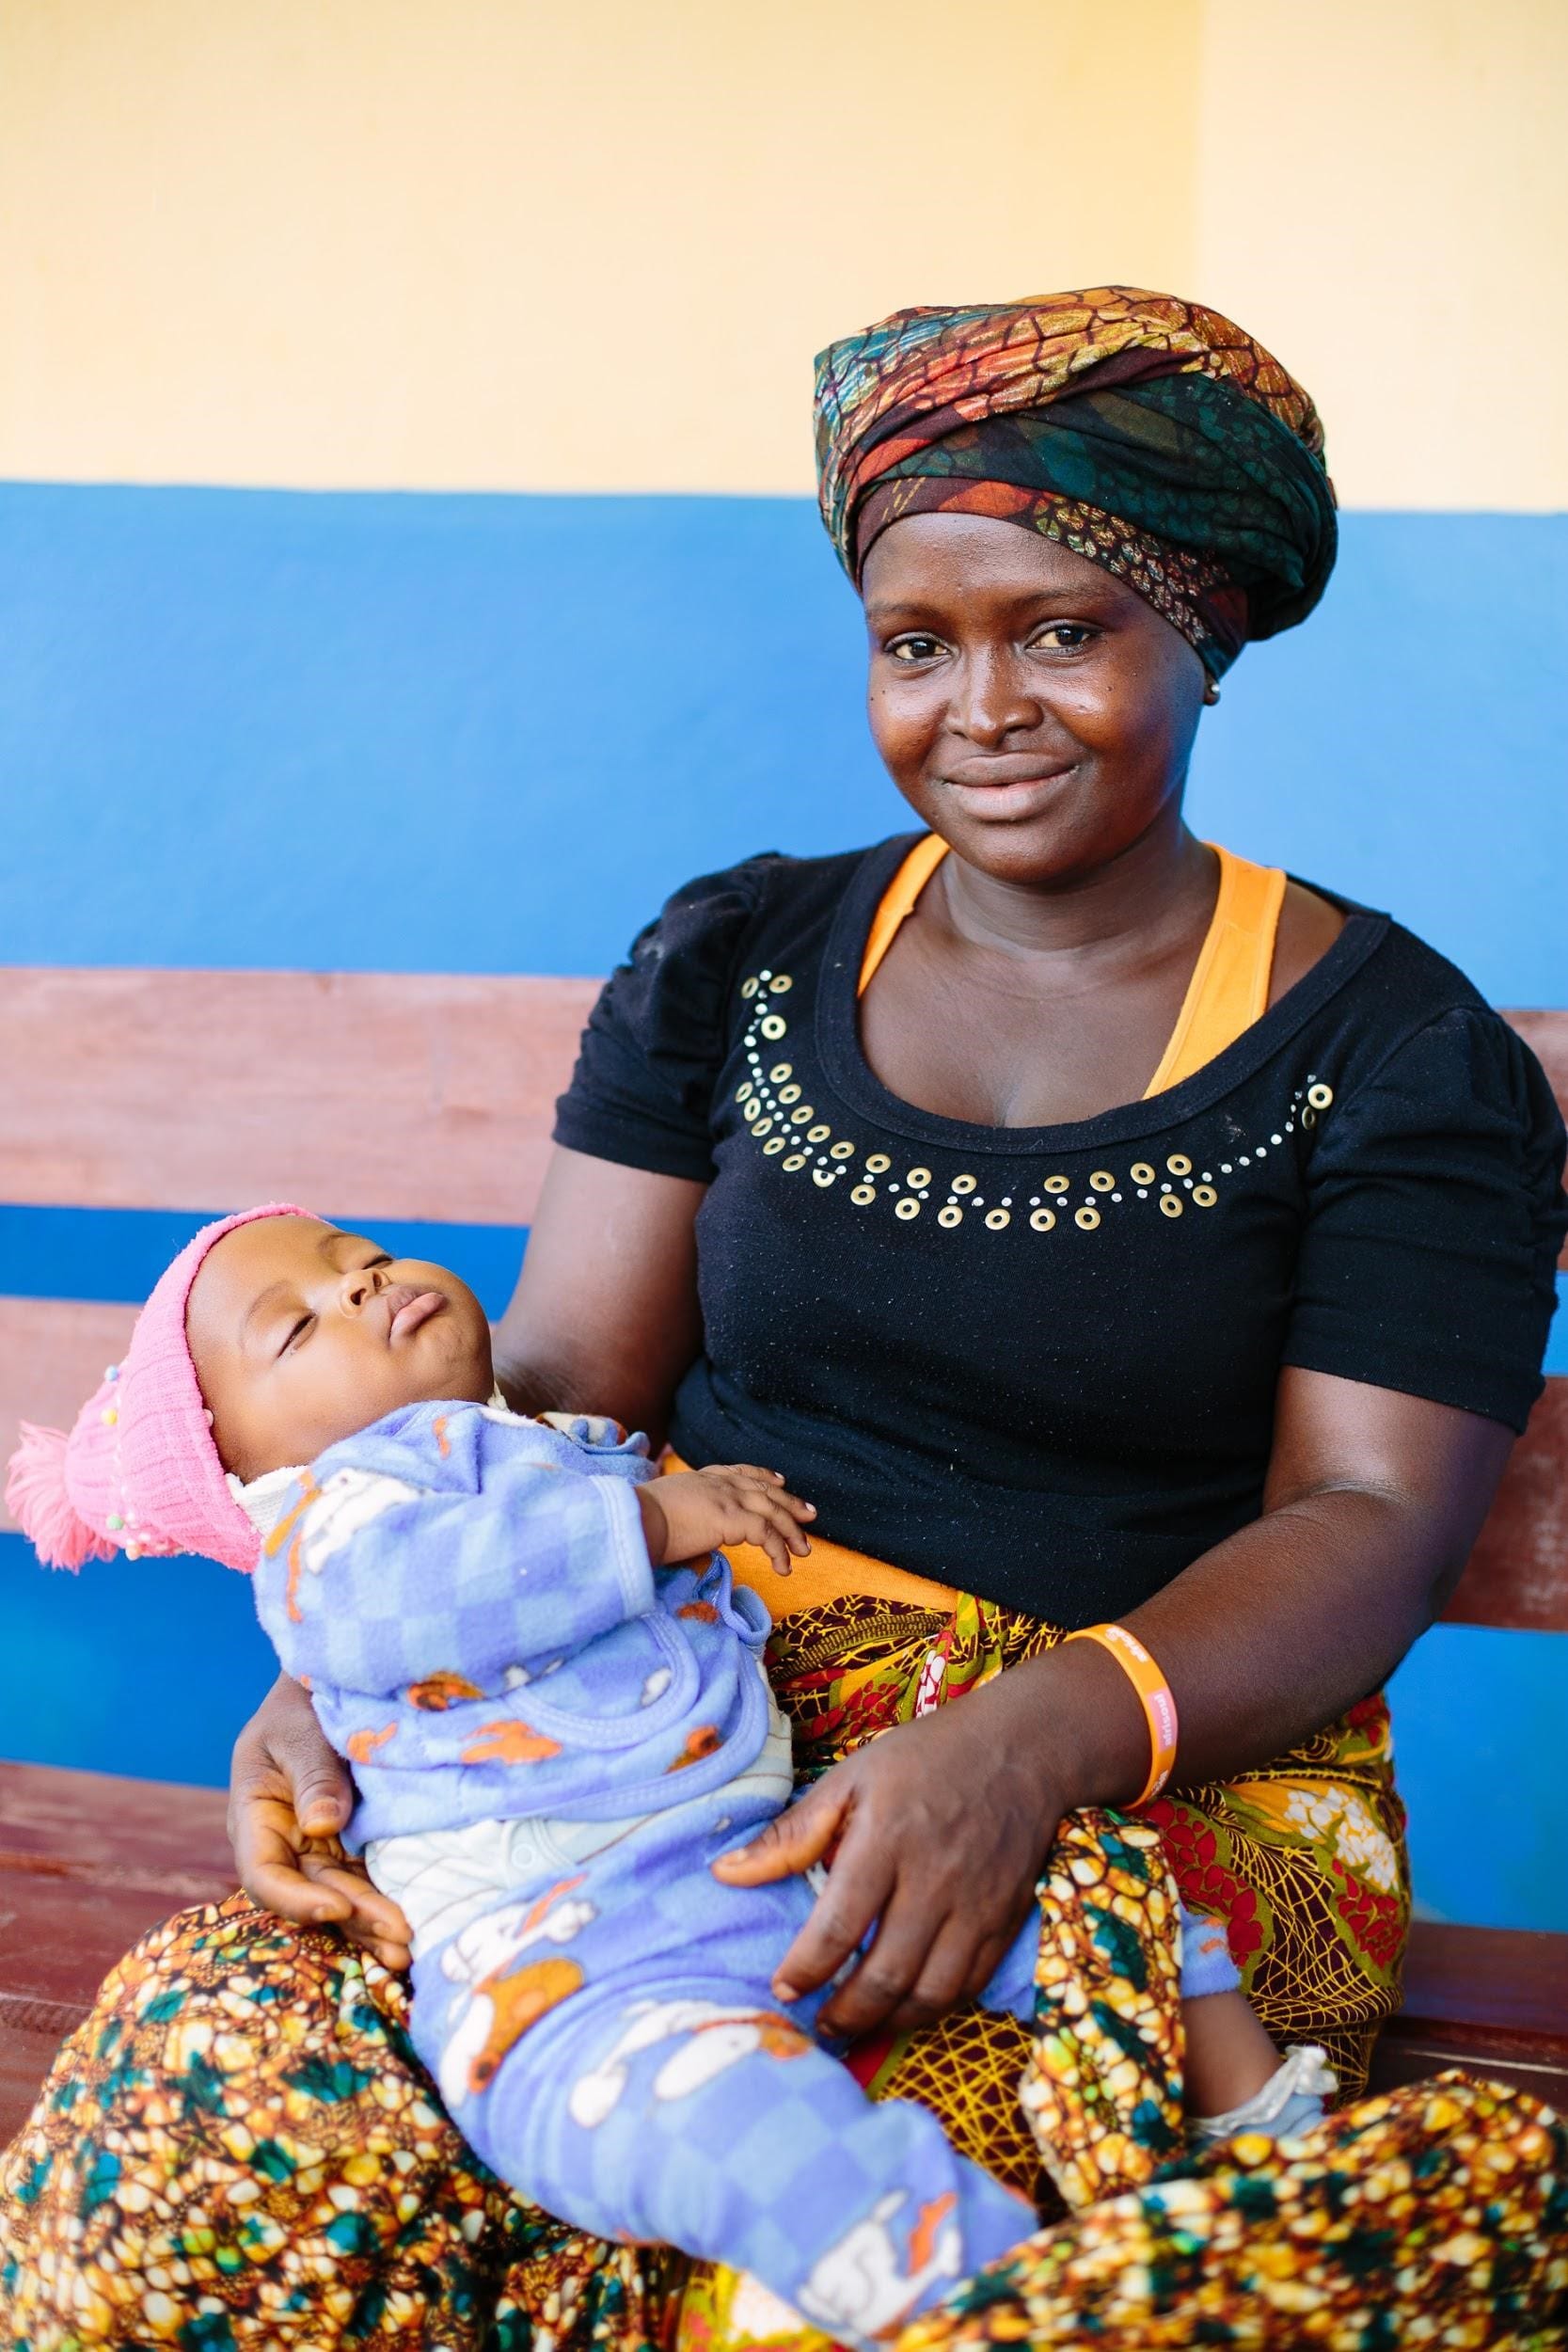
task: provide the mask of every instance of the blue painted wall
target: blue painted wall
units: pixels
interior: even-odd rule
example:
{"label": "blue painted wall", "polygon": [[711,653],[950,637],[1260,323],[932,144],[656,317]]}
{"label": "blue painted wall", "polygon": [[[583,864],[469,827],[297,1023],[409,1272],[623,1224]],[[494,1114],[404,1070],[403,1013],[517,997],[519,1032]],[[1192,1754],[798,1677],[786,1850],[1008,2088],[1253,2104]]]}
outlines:
{"label": "blue painted wall", "polygon": [[[861,712],[861,633],[855,605],[809,503],[793,500],[314,494],[0,486],[0,757],[8,835],[0,874],[0,946],[6,961],[596,973],[677,881],[761,847],[826,850],[895,831],[905,814],[874,758]],[[1497,1001],[1567,1004],[1568,517],[1349,514],[1339,570],[1310,626],[1244,656],[1203,725],[1192,805],[1204,831],[1394,911],[1459,961]]]}
{"label": "blue painted wall", "polygon": [[[0,957],[8,961],[596,973],[606,967],[675,882],[759,847],[824,850],[895,830],[904,814],[864,736],[857,612],[808,503],[776,499],[363,496],[0,485]],[[1497,1002],[1567,1005],[1568,517],[1350,514],[1330,596],[1307,629],[1247,653],[1203,724],[1192,803],[1200,830],[1396,913],[1459,961]],[[211,1783],[271,1667],[242,1581],[194,1562],[46,1577],[18,1537],[0,1538],[0,1753]],[[1568,1795],[1547,1764],[1568,1716],[1568,1639],[1438,1628],[1395,1677],[1396,1718],[1421,1899],[1453,1918],[1568,1928]],[[132,1298],[142,1294],[192,1219],[0,1209],[0,1293]],[[523,1236],[500,1229],[406,1228],[404,1244],[452,1263],[496,1306],[514,1279]],[[1568,1372],[1568,1333],[1560,1323],[1553,1368]]]}

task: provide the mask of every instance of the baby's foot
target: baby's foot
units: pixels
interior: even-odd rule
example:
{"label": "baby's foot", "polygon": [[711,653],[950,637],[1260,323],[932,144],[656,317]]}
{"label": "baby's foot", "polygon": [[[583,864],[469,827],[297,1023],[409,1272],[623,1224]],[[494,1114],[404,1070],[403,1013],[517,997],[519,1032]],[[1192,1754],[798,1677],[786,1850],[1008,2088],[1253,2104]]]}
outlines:
{"label": "baby's foot", "polygon": [[1290,2050],[1273,2076],[1249,2099],[1221,2115],[1188,2117],[1189,2137],[1196,2147],[1204,2147],[1251,2132],[1275,2139],[1294,2138],[1323,2119],[1325,2100],[1338,2089],[1338,2078],[1327,2062],[1324,2051],[1317,2045],[1298,2045]]}

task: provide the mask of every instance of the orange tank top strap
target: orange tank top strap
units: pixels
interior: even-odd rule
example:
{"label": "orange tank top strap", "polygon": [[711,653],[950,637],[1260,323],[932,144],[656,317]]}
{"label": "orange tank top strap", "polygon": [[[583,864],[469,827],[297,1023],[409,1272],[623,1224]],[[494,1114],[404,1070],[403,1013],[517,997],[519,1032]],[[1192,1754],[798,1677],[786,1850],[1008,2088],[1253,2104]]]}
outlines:
{"label": "orange tank top strap", "polygon": [[[723,1548],[736,1583],[755,1591],[774,1617],[847,1597],[872,1597],[950,1613],[963,1596],[954,1587],[928,1580],[812,1534],[810,1555],[794,1561],[789,1578],[780,1578],[763,1549],[742,1544]],[[668,1448],[658,1463],[662,1472],[680,1471],[691,1467]]]}
{"label": "orange tank top strap", "polygon": [[1146,1100],[1179,1085],[1236,1041],[1267,1008],[1275,950],[1287,878],[1282,869],[1264,867],[1213,846],[1222,870],[1214,913],[1164,1055],[1146,1091]]}
{"label": "orange tank top strap", "polygon": [[[1287,880],[1282,869],[1263,867],[1211,843],[1220,863],[1220,883],[1213,914],[1174,1028],[1144,1099],[1175,1088],[1235,1041],[1267,1008],[1276,936]],[[927,834],[905,856],[877,908],[863,958],[857,993],[863,993],[949,846],[937,835]]]}
{"label": "orange tank top strap", "polygon": [[921,839],[904,858],[878,906],[869,931],[859,976],[857,995],[863,995],[899,930],[950,846],[939,836],[931,833]]}

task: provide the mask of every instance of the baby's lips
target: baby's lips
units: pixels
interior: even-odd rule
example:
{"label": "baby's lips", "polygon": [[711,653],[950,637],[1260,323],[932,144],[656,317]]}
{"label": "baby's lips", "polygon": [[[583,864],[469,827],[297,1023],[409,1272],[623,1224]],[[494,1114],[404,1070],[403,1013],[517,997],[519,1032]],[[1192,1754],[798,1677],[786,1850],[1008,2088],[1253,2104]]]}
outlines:
{"label": "baby's lips", "polygon": [[408,1285],[397,1285],[385,1295],[388,1303],[388,1339],[406,1340],[434,1316],[445,1310],[448,1303],[443,1294],[429,1288],[417,1291]]}

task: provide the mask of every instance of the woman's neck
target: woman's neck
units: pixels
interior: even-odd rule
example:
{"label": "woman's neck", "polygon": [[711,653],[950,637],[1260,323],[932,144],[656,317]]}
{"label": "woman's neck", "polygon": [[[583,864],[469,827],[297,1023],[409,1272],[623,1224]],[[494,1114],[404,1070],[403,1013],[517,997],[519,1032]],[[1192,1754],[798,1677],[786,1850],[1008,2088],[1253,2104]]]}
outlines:
{"label": "woman's neck", "polygon": [[926,892],[931,914],[967,946],[1024,959],[1049,958],[1102,971],[1119,964],[1157,961],[1195,931],[1205,929],[1212,915],[1218,885],[1217,860],[1185,827],[1179,809],[1160,819],[1117,857],[1090,872],[1039,884],[1022,883],[988,874],[951,852],[940,868],[941,893]]}

